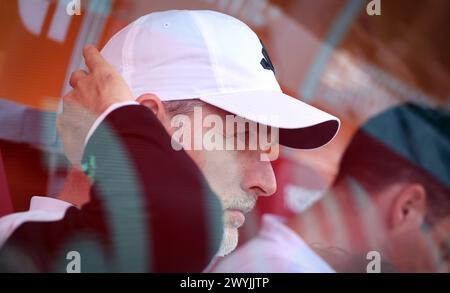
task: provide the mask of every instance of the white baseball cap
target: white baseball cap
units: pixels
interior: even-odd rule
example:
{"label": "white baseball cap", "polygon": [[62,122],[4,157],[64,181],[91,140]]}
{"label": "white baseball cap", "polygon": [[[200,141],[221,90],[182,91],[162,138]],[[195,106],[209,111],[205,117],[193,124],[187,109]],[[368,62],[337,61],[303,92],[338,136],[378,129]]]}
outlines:
{"label": "white baseball cap", "polygon": [[267,52],[256,34],[244,23],[228,15],[212,11],[192,10],[173,10],[151,13],[141,17],[127,26],[112,37],[102,50],[102,54],[122,75],[131,88],[136,98],[145,93],[154,93],[163,101],[198,99],[231,113],[258,123],[278,128],[280,144],[295,148],[310,149],[319,147],[329,142],[337,133],[340,123],[338,118],[300,101],[283,93],[275,77],[275,71]]}

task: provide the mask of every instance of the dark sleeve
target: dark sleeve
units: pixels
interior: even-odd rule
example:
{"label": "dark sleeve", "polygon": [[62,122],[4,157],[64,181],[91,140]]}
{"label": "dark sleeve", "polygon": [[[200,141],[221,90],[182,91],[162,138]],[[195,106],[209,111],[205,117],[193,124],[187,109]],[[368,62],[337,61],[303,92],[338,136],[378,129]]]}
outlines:
{"label": "dark sleeve", "polygon": [[84,153],[83,164],[85,171],[92,179],[91,201],[80,210],[71,207],[61,221],[49,223],[41,223],[29,222],[19,227],[5,245],[0,254],[7,267],[11,265],[12,256],[24,258],[24,263],[29,262],[32,269],[34,265],[38,271],[65,271],[68,261],[65,257],[70,250],[80,252],[82,271],[172,272],[199,272],[203,270],[219,247],[223,231],[221,206],[216,196],[210,189],[200,171],[184,151],[175,151],[171,146],[171,138],[150,110],[142,106],[134,105],[120,108],[112,112],[98,128],[89,141]]}

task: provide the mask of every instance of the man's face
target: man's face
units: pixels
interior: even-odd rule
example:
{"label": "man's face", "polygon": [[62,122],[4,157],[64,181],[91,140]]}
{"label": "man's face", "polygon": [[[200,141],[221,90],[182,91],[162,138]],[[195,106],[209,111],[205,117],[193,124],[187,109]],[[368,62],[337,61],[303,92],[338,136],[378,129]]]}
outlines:
{"label": "man's face", "polygon": [[396,237],[392,237],[391,239],[396,248],[397,254],[395,258],[397,264],[401,271],[410,272],[442,272],[446,273],[450,272],[450,215],[438,221],[431,226],[422,223],[421,225],[402,232]]}
{"label": "man's face", "polygon": [[[221,248],[218,254],[222,256],[227,254],[236,248],[238,241],[238,228],[244,224],[246,213],[253,209],[259,196],[271,196],[276,190],[276,182],[273,170],[270,161],[261,161],[261,155],[264,151],[258,150],[207,150],[203,148],[199,150],[190,149],[185,147],[187,153],[199,167],[213,190],[220,198],[224,212],[224,236]],[[218,115],[222,120],[224,126],[226,116],[231,114],[211,106],[205,105],[202,109],[203,118],[209,115]],[[195,124],[191,122],[192,144],[196,138],[201,140],[202,136],[195,136],[194,131],[200,131],[204,134],[212,128],[202,126],[195,128]],[[237,142],[238,133],[227,133],[225,126],[220,134],[225,141],[234,137]],[[175,130],[167,124],[166,127],[171,135]],[[249,136],[258,135],[257,133],[246,133],[247,141]],[[194,121],[193,113],[186,114]],[[245,132],[253,132],[247,128]]]}
{"label": "man's face", "polygon": [[[368,219],[369,213],[365,209],[361,216],[361,222],[378,221],[381,229],[379,229],[380,235],[374,235],[374,229],[368,229],[371,233],[372,239],[378,239],[379,249],[382,254],[395,268],[401,272],[450,272],[450,216],[441,218],[431,225],[426,223],[425,218],[427,212],[426,204],[421,209],[422,204],[409,200],[402,201],[401,192],[407,189],[408,185],[399,183],[393,184],[375,196],[374,206],[377,211],[372,218]],[[366,250],[378,250],[377,246],[368,246]],[[411,206],[416,206],[419,208],[411,208]]]}
{"label": "man's face", "polygon": [[[343,231],[339,234],[331,234],[327,232],[326,236],[319,235],[319,239],[330,237],[332,246],[341,248],[356,257],[352,259],[344,257],[351,262],[344,262],[345,265],[355,265],[356,270],[360,270],[361,262],[370,251],[379,252],[383,261],[392,265],[394,269],[400,272],[450,272],[450,216],[442,217],[431,225],[427,224],[425,220],[427,213],[426,197],[420,196],[418,184],[397,182],[370,193],[369,188],[358,183],[354,179],[343,181],[337,185],[333,186],[332,193],[320,201],[321,209],[314,212],[331,211],[336,213],[333,217],[329,217],[325,214],[316,214],[326,220],[325,225],[329,227],[325,229],[313,229],[314,233],[321,233],[321,231]],[[390,269],[382,266],[380,270]],[[332,205],[330,210],[327,206]]]}
{"label": "man's face", "polygon": [[403,231],[390,239],[394,257],[393,256],[394,263],[401,272],[442,272],[446,273],[450,272],[450,216],[440,220],[430,227],[425,224]]}
{"label": "man's face", "polygon": [[446,216],[438,221],[432,228],[427,238],[427,243],[433,243],[433,245],[429,244],[433,249],[428,250],[432,252],[433,260],[434,271],[441,272],[450,273],[450,216]]}

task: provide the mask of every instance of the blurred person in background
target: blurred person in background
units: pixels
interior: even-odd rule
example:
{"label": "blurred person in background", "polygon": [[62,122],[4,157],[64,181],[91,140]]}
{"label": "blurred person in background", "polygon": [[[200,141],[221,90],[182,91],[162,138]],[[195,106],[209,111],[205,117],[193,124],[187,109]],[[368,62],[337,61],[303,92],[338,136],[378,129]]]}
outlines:
{"label": "blurred person in background", "polygon": [[379,252],[382,272],[449,272],[450,206],[450,115],[447,111],[413,104],[405,104],[390,109],[373,117],[362,126],[353,137],[341,160],[338,174],[329,192],[309,210],[290,219],[283,219],[273,215],[264,215],[261,229],[258,235],[226,258],[215,267],[215,272],[365,272],[370,261],[366,257],[370,251]]}

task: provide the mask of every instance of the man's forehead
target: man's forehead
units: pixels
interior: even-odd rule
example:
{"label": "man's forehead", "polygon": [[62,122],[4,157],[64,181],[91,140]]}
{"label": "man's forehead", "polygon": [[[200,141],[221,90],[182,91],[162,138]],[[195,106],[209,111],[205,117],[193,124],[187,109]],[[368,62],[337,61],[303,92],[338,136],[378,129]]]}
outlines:
{"label": "man's forehead", "polygon": [[225,119],[228,116],[226,115],[230,115],[236,117],[236,115],[230,112],[226,111],[222,109],[207,103],[204,103],[200,105],[197,107],[201,107],[204,115],[208,115],[214,114],[219,116]]}
{"label": "man's forehead", "polygon": [[257,125],[258,123],[252,121],[232,113],[214,106],[210,104],[204,103],[202,107],[203,116],[212,115],[216,115],[220,117],[225,122],[227,118],[235,118],[230,122],[236,122],[234,121],[243,122],[249,122],[244,124],[247,126],[245,126],[248,131],[249,125],[251,123]]}

